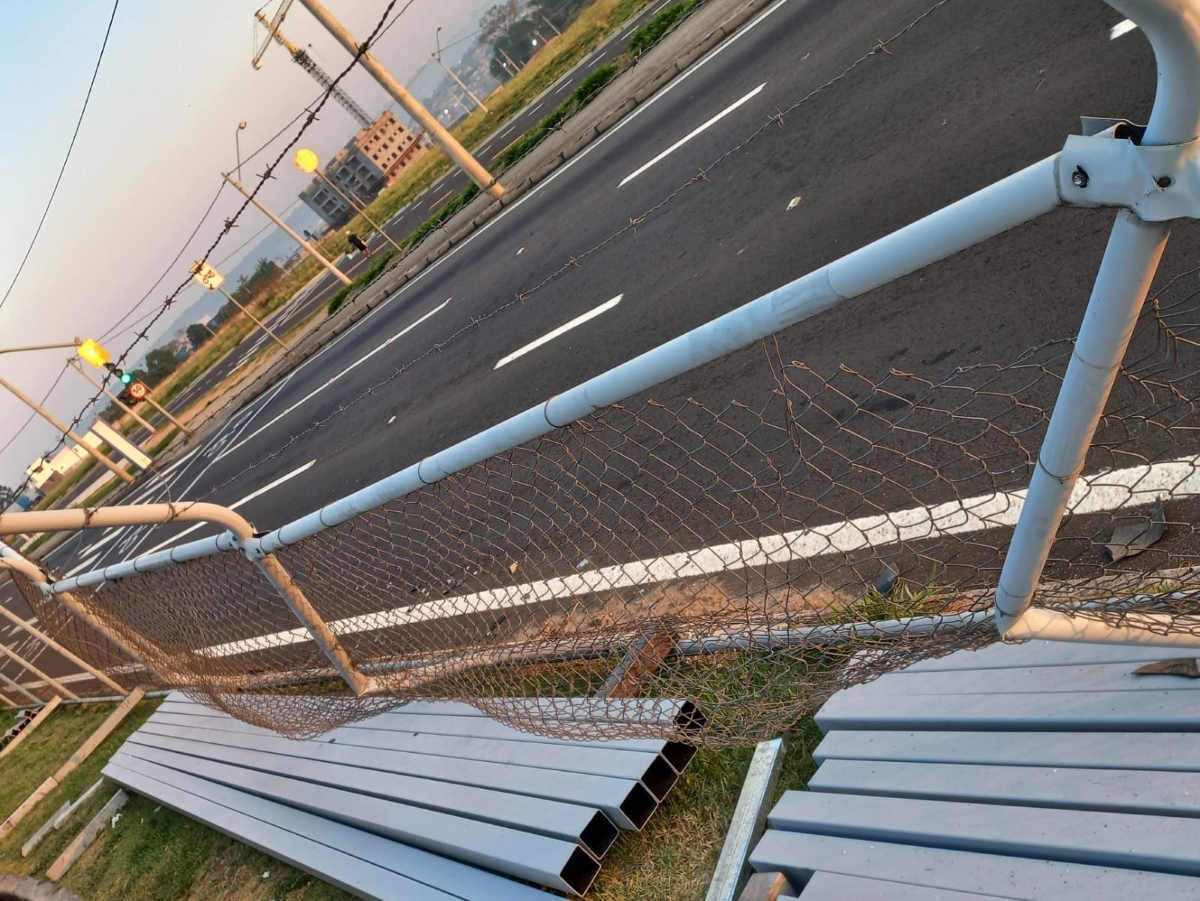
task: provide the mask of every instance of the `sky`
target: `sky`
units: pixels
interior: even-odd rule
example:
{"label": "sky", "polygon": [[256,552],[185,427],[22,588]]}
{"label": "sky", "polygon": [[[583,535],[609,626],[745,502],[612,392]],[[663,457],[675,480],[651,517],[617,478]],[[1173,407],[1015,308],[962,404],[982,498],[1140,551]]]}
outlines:
{"label": "sky", "polygon": [[[121,0],[83,123],[46,224],[0,315],[0,349],[103,336],[150,290],[182,247],[222,184],[220,173],[236,166],[235,131],[240,120],[248,123],[238,138],[243,161],[318,97],[321,89],[277,45],[270,47],[258,72],[249,63],[265,32],[252,19],[263,0]],[[0,297],[16,274],[66,155],[113,8],[108,0],[10,4],[0,34],[0,170],[9,175],[0,181]],[[439,25],[443,43],[474,28],[481,0],[414,0],[372,51],[406,85],[428,62]],[[39,418],[8,444],[29,416],[29,409],[0,388],[0,449],[0,484],[20,485],[25,467],[56,442],[58,432]],[[143,317],[188,277],[187,268],[206,250],[243,198],[227,187],[186,252],[127,324],[104,342],[118,353],[130,345]],[[69,350],[0,355],[0,376],[40,401],[60,375]],[[281,30],[333,76],[345,69],[352,57],[295,1]],[[358,124],[332,100],[302,141],[326,160],[353,136]],[[387,7],[387,0],[325,0],[325,4],[359,39],[369,34]],[[68,422],[95,391],[80,375],[67,369],[45,406]],[[292,204],[308,179],[286,161],[258,196],[269,207],[280,212]],[[340,84],[373,116],[391,105],[391,98],[359,67]],[[212,257],[220,260],[268,222],[252,207]],[[243,182],[251,183],[300,127],[298,122],[275,144],[243,166]],[[269,0],[263,14],[272,15],[278,0]],[[136,357],[155,346],[140,344]],[[200,296],[189,289],[186,303]],[[161,323],[176,319],[170,310]]]}

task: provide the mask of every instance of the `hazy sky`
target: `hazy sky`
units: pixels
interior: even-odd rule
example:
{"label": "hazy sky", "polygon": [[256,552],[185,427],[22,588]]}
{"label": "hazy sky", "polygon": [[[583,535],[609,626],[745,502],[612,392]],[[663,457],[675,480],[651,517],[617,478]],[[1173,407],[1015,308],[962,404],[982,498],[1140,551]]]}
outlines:
{"label": "hazy sky", "polygon": [[[0,315],[0,348],[67,341],[106,332],[149,290],[181,247],[218,189],[221,171],[235,167],[234,131],[240,119],[249,122],[239,139],[246,157],[319,96],[320,88],[275,45],[258,72],[250,66],[255,36],[253,14],[263,0],[120,0],[112,33],[80,133],[49,218],[21,276]],[[33,233],[67,149],[112,9],[109,0],[49,0],[6,5],[0,36],[0,169],[8,175],[0,181],[0,295],[8,288]],[[434,50],[434,29],[443,25],[443,38],[465,27],[480,0],[415,0],[373,51],[406,84]],[[228,187],[196,239],[126,329],[105,343],[120,351],[132,340],[133,324],[187,277],[187,267],[206,249],[242,198]],[[0,375],[40,400],[60,373],[67,350],[0,356]],[[282,31],[334,76],[351,58],[296,1]],[[55,441],[55,430],[38,419],[0,455],[0,484],[17,484],[26,465]],[[326,159],[352,136],[358,125],[332,100],[303,141]],[[324,0],[359,39],[366,36],[387,7],[383,0]],[[69,421],[95,389],[69,370],[46,404],[58,417]],[[278,211],[291,204],[307,179],[287,164],[258,196]],[[341,83],[370,115],[383,111],[391,99],[359,68]],[[26,420],[29,410],[0,389],[0,448]],[[266,219],[252,209],[213,256],[219,259],[260,228]],[[286,138],[242,168],[245,183],[283,148]],[[264,14],[271,16],[278,0],[270,0]]]}

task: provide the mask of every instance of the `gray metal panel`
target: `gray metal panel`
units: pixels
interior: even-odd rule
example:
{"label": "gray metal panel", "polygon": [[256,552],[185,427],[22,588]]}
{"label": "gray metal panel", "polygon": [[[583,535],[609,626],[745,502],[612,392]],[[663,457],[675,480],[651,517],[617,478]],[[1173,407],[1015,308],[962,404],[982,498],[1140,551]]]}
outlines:
{"label": "gray metal panel", "polygon": [[[910,695],[929,694],[990,694],[1001,692],[1006,694],[1167,690],[1174,691],[1200,691],[1200,680],[1175,676],[1132,674],[1142,664],[1135,662],[1114,663],[1070,666],[1013,668],[1001,670],[969,670],[930,672],[903,672],[886,675],[864,686],[877,693]],[[1157,659],[1166,659],[1172,656],[1169,652]]]}
{"label": "gray metal panel", "polygon": [[[384,881],[384,900],[420,898],[425,886],[470,901],[545,901],[545,893],[512,880],[352,827],[167,768],[116,753],[105,769],[105,775],[130,789],[313,874],[356,892],[351,886],[337,881],[348,873],[373,873],[372,866],[404,877],[405,882]],[[314,853],[313,844],[338,852],[326,858]],[[416,882],[413,896],[399,891]]]}
{"label": "gray metal panel", "polygon": [[1200,821],[1185,818],[1046,809],[793,791],[786,793],[768,817],[772,828],[792,832],[807,832],[855,839],[1054,860],[1073,863],[1200,876]]}
{"label": "gray metal panel", "polygon": [[1138,692],[1088,692],[1044,694],[994,694],[982,699],[972,694],[909,697],[871,692],[869,683],[836,693],[822,708],[815,719],[822,730],[853,729],[968,731],[1200,731],[1200,691],[1149,690]]}
{"label": "gray metal panel", "polygon": [[1189,877],[1010,857],[769,830],[750,856],[755,871],[783,871],[795,887],[803,886],[816,870],[918,885],[925,885],[985,895],[990,893],[1025,901],[1092,901],[1160,899],[1175,901],[1197,901],[1200,897],[1200,881]]}
{"label": "gray metal panel", "polygon": [[484,787],[501,787],[507,792],[591,806],[602,810],[621,828],[639,829],[658,803],[636,779],[599,776],[482,761],[312,741],[294,741],[275,735],[251,735],[207,729],[181,727],[149,722],[135,734],[162,738],[155,744],[169,748],[168,739],[180,740],[189,745],[189,753],[199,756],[213,756],[202,745],[264,752],[385,772],[412,775],[451,783]]}
{"label": "gray metal panel", "polygon": [[[488,717],[469,705],[457,702],[413,702],[360,721],[348,724],[324,734],[322,738],[337,737],[352,729],[419,731],[433,734],[466,735],[563,746],[629,750],[658,754],[666,743],[661,739],[631,739],[607,741],[567,741],[520,731]],[[616,719],[616,708],[634,705],[647,708],[647,715],[660,719],[670,719],[683,702],[675,701],[648,701],[644,699],[614,699],[600,702],[590,701],[591,705],[608,705],[593,711],[598,722]],[[163,712],[225,719],[228,714],[173,694],[159,707]],[[558,710],[565,722],[576,718],[568,715],[577,702],[548,698],[544,699],[513,699],[506,702],[532,715],[539,702],[544,702],[544,714],[552,717]],[[614,711],[604,716],[607,709]]]}
{"label": "gray metal panel", "polygon": [[808,785],[809,791],[1014,805],[1157,815],[1200,817],[1200,774],[1152,771],[909,763],[905,762],[831,760],[822,765]]}
{"label": "gray metal panel", "polygon": [[947,889],[885,881],[875,879],[820,872],[814,875],[804,890],[803,901],[988,901],[1013,896],[984,895],[974,892],[961,892]]}
{"label": "gray metal panel", "polygon": [[1143,663],[1176,656],[1188,656],[1189,652],[1182,650],[1178,652],[1166,648],[1059,642],[1035,640],[1030,642],[1012,644],[999,642],[978,650],[960,650],[943,657],[921,660],[905,668],[903,672],[922,672],[1043,666],[1050,667],[1122,662]]}
{"label": "gray metal panel", "polygon": [[579,843],[598,858],[607,852],[617,835],[616,827],[594,808],[474,786],[466,786],[403,774],[385,772],[253,750],[236,749],[186,740],[169,739],[138,731],[129,738],[125,749],[136,756],[186,771],[194,770],[191,760],[212,762],[264,772],[285,774],[289,778],[467,818]]}
{"label": "gray metal panel", "polygon": [[412,806],[264,773],[193,758],[183,758],[128,743],[121,749],[126,756],[149,760],[171,768],[184,767],[186,772],[323,816],[467,863],[564,891],[582,893],[598,873],[599,866],[590,855],[574,843]]}
{"label": "gray metal panel", "polygon": [[[564,744],[549,744],[493,739],[357,729],[340,731],[335,736],[310,740],[316,743],[329,742],[389,750],[397,750],[510,764],[620,778],[642,779],[648,772],[655,772],[655,761],[663,759],[658,755],[647,752],[578,747]],[[196,718],[157,711],[148,722],[272,737],[271,731],[243,723],[230,717],[206,718],[198,723]],[[666,793],[660,794],[649,780],[646,785],[660,800]],[[663,773],[658,781],[675,781]],[[671,769],[664,761],[661,766]]]}
{"label": "gray metal panel", "polygon": [[839,730],[828,733],[813,754],[818,762],[836,759],[887,760],[938,763],[1003,764],[1018,766],[1089,767],[1200,772],[1200,742],[1193,733],[1053,732],[1014,732],[1010,733],[931,731],[924,732]]}

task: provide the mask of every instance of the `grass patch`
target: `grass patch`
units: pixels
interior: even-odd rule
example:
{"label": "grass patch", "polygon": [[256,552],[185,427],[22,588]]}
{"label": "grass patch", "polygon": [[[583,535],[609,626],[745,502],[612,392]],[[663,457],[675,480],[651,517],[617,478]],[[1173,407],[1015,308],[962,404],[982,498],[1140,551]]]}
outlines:
{"label": "grass patch", "polygon": [[704,0],[682,0],[663,10],[632,34],[629,43],[629,53],[638,57],[652,46],[672,27],[684,18],[693,10],[704,2]]}
{"label": "grass patch", "polygon": [[[701,748],[662,807],[640,833],[623,832],[604,861],[597,881],[587,897],[592,901],[631,901],[648,898],[657,901],[700,901],[704,898],[754,751],[752,747],[724,749]],[[803,788],[816,769],[811,754],[821,736],[812,719],[806,719],[791,734],[775,798],[770,799],[769,808],[784,790]]]}
{"label": "grass patch", "polygon": [[328,314],[332,315],[352,293],[370,284],[378,278],[392,259],[397,255],[398,251],[390,250],[375,255],[375,261],[361,274],[353,281],[352,285],[343,287],[331,298],[328,307]]}

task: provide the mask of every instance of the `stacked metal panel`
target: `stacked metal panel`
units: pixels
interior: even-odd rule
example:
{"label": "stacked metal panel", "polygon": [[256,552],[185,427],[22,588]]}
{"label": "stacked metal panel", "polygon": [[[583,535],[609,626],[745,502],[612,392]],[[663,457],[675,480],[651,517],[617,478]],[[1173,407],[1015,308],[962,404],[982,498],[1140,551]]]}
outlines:
{"label": "stacked metal panel", "polygon": [[[1094,901],[1101,898],[1200,898],[1200,680],[1185,677],[1195,668],[1163,659],[1179,656],[1178,649],[1034,643],[996,646],[926,661],[834,695],[816,717],[826,736],[814,754],[821,765],[806,791],[787,792],[769,815],[770,827],[750,857],[755,870],[784,872],[804,900],[1007,898],[1034,901]],[[1161,674],[1136,673],[1148,664]]]}
{"label": "stacked metal panel", "polygon": [[413,704],[305,741],[290,740],[173,694],[121,748],[105,769],[106,776],[131,789],[366,898],[495,899],[546,897],[515,878],[577,895],[588,890],[620,829],[640,829],[669,792],[695,751],[689,746],[655,740],[573,743],[524,734],[491,720],[469,706],[450,702]]}

